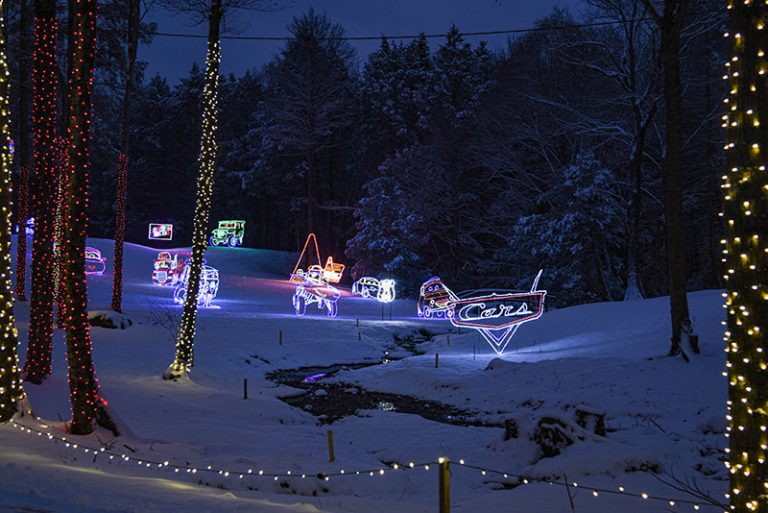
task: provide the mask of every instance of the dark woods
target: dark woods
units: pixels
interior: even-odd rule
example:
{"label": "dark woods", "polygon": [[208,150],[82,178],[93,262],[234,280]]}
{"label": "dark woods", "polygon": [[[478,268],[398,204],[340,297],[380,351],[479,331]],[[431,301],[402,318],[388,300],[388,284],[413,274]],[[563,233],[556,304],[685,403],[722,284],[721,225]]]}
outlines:
{"label": "dark woods", "polygon": [[[413,293],[424,279],[436,274],[457,290],[490,286],[527,289],[540,267],[546,270],[542,282],[557,305],[667,293],[667,274],[661,168],[664,151],[664,110],[658,29],[638,0],[590,0],[588,12],[578,19],[568,11],[556,10],[535,25],[542,29],[517,36],[500,52],[464,38],[454,26],[444,40],[382,41],[380,49],[361,61],[343,35],[343,28],[313,10],[295,19],[289,30],[292,38],[264,69],[222,78],[218,165],[211,219],[246,219],[246,246],[298,251],[309,230],[317,233],[322,252],[348,264],[356,275],[394,276]],[[196,66],[175,86],[158,76],[144,78],[141,65],[131,113],[131,168],[129,173],[126,241],[145,243],[148,222],[173,222],[178,245],[190,243],[199,144],[203,71]],[[701,1],[686,19],[681,50],[684,105],[684,201],[689,288],[719,287],[719,177],[723,168],[719,111],[726,87],[716,76],[724,59],[722,2]],[[124,33],[127,15],[121,11],[122,2],[102,2],[94,102],[90,215],[90,236],[112,237],[124,71]],[[17,7],[7,13],[14,90],[24,86],[26,60],[20,52],[21,25]],[[20,95],[13,95],[14,134],[20,133]],[[153,27],[143,25],[141,37],[148,43]]]}

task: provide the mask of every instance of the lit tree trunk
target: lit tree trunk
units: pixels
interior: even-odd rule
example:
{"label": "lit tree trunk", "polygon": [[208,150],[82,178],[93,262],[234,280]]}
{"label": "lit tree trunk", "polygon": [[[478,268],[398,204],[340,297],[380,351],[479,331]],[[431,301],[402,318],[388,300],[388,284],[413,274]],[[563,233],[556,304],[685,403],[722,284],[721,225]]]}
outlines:
{"label": "lit tree trunk", "polygon": [[[0,19],[0,93],[0,128],[2,132],[0,142],[0,211],[2,215],[0,222],[0,277],[2,281],[0,285],[0,354],[0,423],[9,420],[17,411],[19,403],[24,397],[20,376],[17,349],[18,341],[13,312],[13,302],[11,276],[11,236],[12,226],[10,213],[12,200],[10,139],[9,128],[10,122],[8,114],[10,109],[8,97],[10,90],[8,79],[8,67],[5,58],[5,20]],[[1,8],[4,0],[0,0]]]}
{"label": "lit tree trunk", "polygon": [[113,273],[113,284],[111,308],[117,312],[122,312],[123,250],[125,231],[128,160],[130,137],[130,108],[134,86],[134,79],[140,17],[140,9],[139,0],[128,0],[129,8],[128,33],[128,58],[122,110],[123,120],[121,144],[121,150],[118,163],[118,173],[115,216],[115,237]]}
{"label": "lit tree trunk", "polygon": [[194,341],[198,303],[199,280],[201,275],[204,255],[207,245],[207,233],[212,197],[217,148],[216,140],[219,72],[219,67],[221,55],[219,37],[222,14],[221,0],[211,0],[211,7],[208,15],[209,23],[209,33],[206,63],[206,74],[203,95],[203,111],[202,130],[196,205],[194,215],[193,237],[187,288],[187,294],[183,309],[181,324],[177,338],[175,359],[163,375],[168,380],[188,375],[194,363]]}
{"label": "lit tree trunk", "polygon": [[20,12],[19,27],[20,37],[19,80],[20,84],[19,93],[19,131],[17,135],[17,159],[20,165],[19,182],[17,194],[18,201],[17,222],[19,229],[17,240],[16,280],[15,287],[17,301],[26,301],[26,263],[27,240],[24,227],[28,214],[30,152],[29,147],[29,112],[31,104],[30,66],[31,42],[29,36],[30,16],[29,9],[30,5],[27,0],[21,0],[19,8]]}
{"label": "lit tree trunk", "polygon": [[28,207],[29,191],[29,165],[22,165],[20,169],[18,190],[17,194],[18,198],[17,221],[18,230],[15,292],[17,300],[22,301],[26,301],[26,260],[27,246],[26,223],[29,211]]}
{"label": "lit tree trunk", "polygon": [[67,205],[63,198],[70,179],[71,169],[69,165],[68,150],[66,138],[60,136],[57,140],[58,157],[57,162],[57,180],[56,213],[54,237],[56,242],[54,253],[54,292],[56,307],[56,324],[59,329],[64,328],[65,308],[65,273],[64,266],[67,257],[66,252],[68,246],[64,242],[64,226],[68,222]]}
{"label": "lit tree trunk", "polygon": [[728,64],[730,97],[725,101],[729,109],[725,121],[727,141],[728,168],[724,182],[726,230],[725,249],[728,321],[726,335],[729,390],[727,435],[731,441],[727,465],[730,470],[730,501],[733,512],[768,512],[768,468],[766,464],[768,440],[768,410],[768,390],[767,355],[764,351],[766,332],[768,328],[768,240],[768,175],[766,171],[768,164],[768,58],[768,3],[730,0],[729,4],[730,16],[730,30],[728,36],[732,58]]}
{"label": "lit tree trunk", "polygon": [[39,384],[51,371],[52,328],[53,316],[53,237],[55,211],[56,157],[57,72],[56,49],[57,18],[56,17],[56,0],[34,0],[36,18],[33,81],[34,92],[33,105],[34,151],[35,162],[34,205],[35,226],[33,242],[33,256],[31,302],[27,357],[24,369],[25,380]]}
{"label": "lit tree trunk", "polygon": [[664,76],[664,95],[666,107],[665,144],[666,149],[662,165],[666,236],[668,259],[670,304],[672,329],[670,355],[680,354],[682,350],[681,344],[684,330],[690,323],[687,298],[684,223],[682,200],[682,154],[683,150],[682,123],[682,92],[680,72],[680,37],[688,2],[688,0],[664,0],[663,14],[658,13],[648,0],[643,0],[647,9],[655,19],[661,30],[661,58]]}
{"label": "lit tree trunk", "polygon": [[67,107],[69,118],[68,133],[70,174],[64,185],[64,199],[69,219],[63,226],[63,245],[67,248],[64,269],[65,273],[66,315],[65,322],[69,375],[70,394],[73,417],[68,429],[75,434],[87,434],[93,430],[94,420],[108,427],[114,427],[106,411],[106,403],[100,396],[92,358],[92,351],[87,310],[87,291],[84,261],[84,254],[88,222],[87,218],[91,100],[93,81],[95,42],[96,0],[78,0],[69,12],[70,19],[74,20],[73,30],[70,36],[71,67],[69,71]]}

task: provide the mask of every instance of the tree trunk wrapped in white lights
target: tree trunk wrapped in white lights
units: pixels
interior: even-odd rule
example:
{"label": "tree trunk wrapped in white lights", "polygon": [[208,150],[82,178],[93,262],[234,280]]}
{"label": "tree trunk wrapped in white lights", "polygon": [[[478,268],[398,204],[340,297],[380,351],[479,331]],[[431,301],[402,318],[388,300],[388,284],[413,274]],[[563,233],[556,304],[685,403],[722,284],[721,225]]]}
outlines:
{"label": "tree trunk wrapped in white lights", "polygon": [[[5,55],[4,20],[0,18],[0,197],[0,211],[2,215],[0,219],[0,388],[0,422],[9,420],[16,412],[19,404],[24,395],[21,383],[17,350],[18,338],[13,312],[13,297],[11,277],[11,200],[12,196],[11,183],[11,166],[9,104],[9,73]],[[3,12],[3,0],[0,0],[0,12]],[[19,236],[24,236],[22,226]]]}
{"label": "tree trunk wrapped in white lights", "polygon": [[768,5],[767,1],[730,0],[727,5],[730,12],[730,30],[726,35],[731,51],[731,59],[726,65],[730,95],[725,101],[728,113],[723,117],[726,130],[728,166],[723,185],[725,204],[726,235],[723,241],[727,268],[724,276],[727,285],[726,306],[728,313],[727,330],[725,334],[729,389],[727,435],[731,441],[726,464],[730,471],[730,501],[733,512],[768,511],[768,371],[768,355],[765,351],[766,332],[768,328],[768,182],[768,106]]}
{"label": "tree trunk wrapped in white lights", "polygon": [[207,232],[212,198],[217,149],[216,141],[219,73],[219,67],[221,55],[219,36],[221,19],[223,14],[221,0],[212,0],[209,15],[209,33],[205,82],[203,94],[203,117],[196,204],[194,212],[192,250],[189,266],[188,286],[180,327],[176,344],[176,357],[164,374],[165,379],[171,379],[187,376],[194,362],[194,342],[198,303],[199,284],[207,242]]}

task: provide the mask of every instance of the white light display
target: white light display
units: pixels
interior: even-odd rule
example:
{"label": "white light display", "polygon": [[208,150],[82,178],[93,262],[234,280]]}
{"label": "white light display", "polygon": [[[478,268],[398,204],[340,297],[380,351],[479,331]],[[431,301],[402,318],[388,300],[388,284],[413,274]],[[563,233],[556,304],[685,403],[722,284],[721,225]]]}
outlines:
{"label": "white light display", "polygon": [[433,317],[448,317],[451,313],[449,306],[449,301],[460,299],[445,285],[439,277],[433,277],[422,284],[417,305],[417,312],[420,317],[430,318]]}
{"label": "white light display", "polygon": [[542,316],[546,291],[537,289],[542,272],[540,270],[529,292],[519,293],[495,293],[447,301],[448,312],[447,316],[454,326],[472,328],[480,333],[498,355],[502,355],[512,337],[522,324],[538,319]]}
{"label": "white light display", "polygon": [[[310,233],[307,238],[294,268],[290,277],[290,281],[298,285],[302,282],[301,276],[310,272],[320,271],[322,279],[329,283],[339,283],[342,277],[346,265],[334,262],[333,256],[329,256],[324,267],[321,264],[321,259],[317,239],[314,233]],[[310,260],[308,259],[308,267],[306,272],[300,267],[311,241],[313,245],[317,264],[309,264]]]}
{"label": "white light display", "polygon": [[338,313],[338,306],[337,302],[340,296],[339,290],[329,284],[324,278],[324,274],[323,269],[318,266],[310,266],[309,271],[292,275],[291,281],[296,284],[296,289],[292,299],[293,305],[296,315],[302,316],[306,313],[306,309],[308,305],[316,304],[319,309],[327,309],[327,315],[332,318],[336,317]]}
{"label": "white light display", "polygon": [[154,284],[162,286],[166,285],[171,286],[175,286],[179,284],[182,278],[184,271],[186,262],[185,258],[177,254],[172,254],[166,250],[158,253],[153,265],[152,280]]}
{"label": "white light display", "polygon": [[[198,307],[210,307],[218,292],[219,286],[219,273],[217,269],[207,265],[203,265],[199,281],[198,300]],[[189,266],[185,264],[179,282],[174,291],[174,301],[178,304],[182,305],[185,303],[188,291],[189,271]]]}
{"label": "white light display", "polygon": [[91,247],[85,247],[85,275],[102,275],[106,268],[106,257],[103,257],[98,249]]}
{"label": "white light display", "polygon": [[244,220],[224,220],[218,222],[218,227],[213,230],[212,234],[209,238],[209,244],[212,246],[217,246],[222,245],[232,247],[241,246],[243,242],[245,222]]}
{"label": "white light display", "polygon": [[372,277],[363,277],[356,281],[352,287],[352,294],[361,296],[366,299],[375,299],[382,303],[389,303],[395,300],[396,294],[396,280],[388,279],[379,280]]}

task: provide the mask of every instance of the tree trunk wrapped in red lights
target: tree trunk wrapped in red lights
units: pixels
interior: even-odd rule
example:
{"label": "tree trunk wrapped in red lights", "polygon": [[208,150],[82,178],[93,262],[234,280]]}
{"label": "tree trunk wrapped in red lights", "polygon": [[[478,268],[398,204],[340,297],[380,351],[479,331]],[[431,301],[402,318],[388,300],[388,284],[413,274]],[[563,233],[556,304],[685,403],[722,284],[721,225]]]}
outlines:
{"label": "tree trunk wrapped in red lights", "polygon": [[[8,420],[15,414],[24,395],[21,383],[17,350],[18,341],[13,312],[13,302],[11,276],[11,237],[12,225],[10,216],[12,199],[11,180],[11,159],[9,125],[9,97],[8,67],[5,59],[4,20],[0,20],[0,131],[0,204],[2,215],[0,222],[0,370],[0,422]],[[0,12],[3,11],[3,0],[0,0]]]}
{"label": "tree trunk wrapped in red lights", "polygon": [[223,14],[221,0],[211,0],[211,7],[208,15],[209,23],[209,33],[205,82],[203,94],[203,118],[196,205],[194,215],[192,250],[186,300],[184,304],[181,324],[177,338],[175,359],[163,375],[165,379],[172,379],[188,375],[194,360],[194,340],[198,303],[199,281],[202,269],[204,252],[207,246],[207,233],[212,197],[217,148],[216,140],[219,69],[221,54],[219,39],[220,25]]}
{"label": "tree trunk wrapped in red lights", "polygon": [[65,274],[65,326],[67,338],[68,371],[73,417],[68,429],[74,434],[86,434],[92,432],[95,421],[114,429],[106,411],[106,403],[100,395],[92,357],[92,349],[87,311],[87,291],[84,260],[87,229],[88,179],[90,158],[89,150],[95,43],[96,0],[79,0],[70,4],[69,17],[74,21],[70,38],[70,61],[72,65],[69,73],[67,110],[69,118],[68,132],[70,176],[64,183],[64,201],[66,205],[68,221],[63,224],[63,247],[67,247],[63,270]]}
{"label": "tree trunk wrapped in red lights", "polygon": [[33,77],[33,115],[35,178],[33,199],[34,203],[35,228],[33,242],[33,254],[31,304],[27,356],[24,369],[25,380],[39,384],[51,371],[51,358],[53,307],[53,236],[55,212],[56,180],[56,118],[57,84],[56,35],[58,26],[55,0],[35,0],[35,14],[36,18]]}
{"label": "tree trunk wrapped in red lights", "polygon": [[111,309],[117,312],[122,312],[122,280],[123,248],[125,232],[128,161],[128,155],[130,140],[130,107],[134,86],[134,80],[140,18],[140,7],[139,0],[129,0],[128,41],[128,56],[125,89],[123,99],[123,120],[121,148],[118,165],[118,174],[115,216],[115,242],[113,272],[113,287]]}
{"label": "tree trunk wrapped in red lights", "polygon": [[29,186],[29,167],[23,164],[20,169],[18,192],[17,227],[18,225],[17,248],[16,275],[15,291],[17,300],[26,301],[26,257],[27,247],[26,222],[29,212],[28,206]]}

